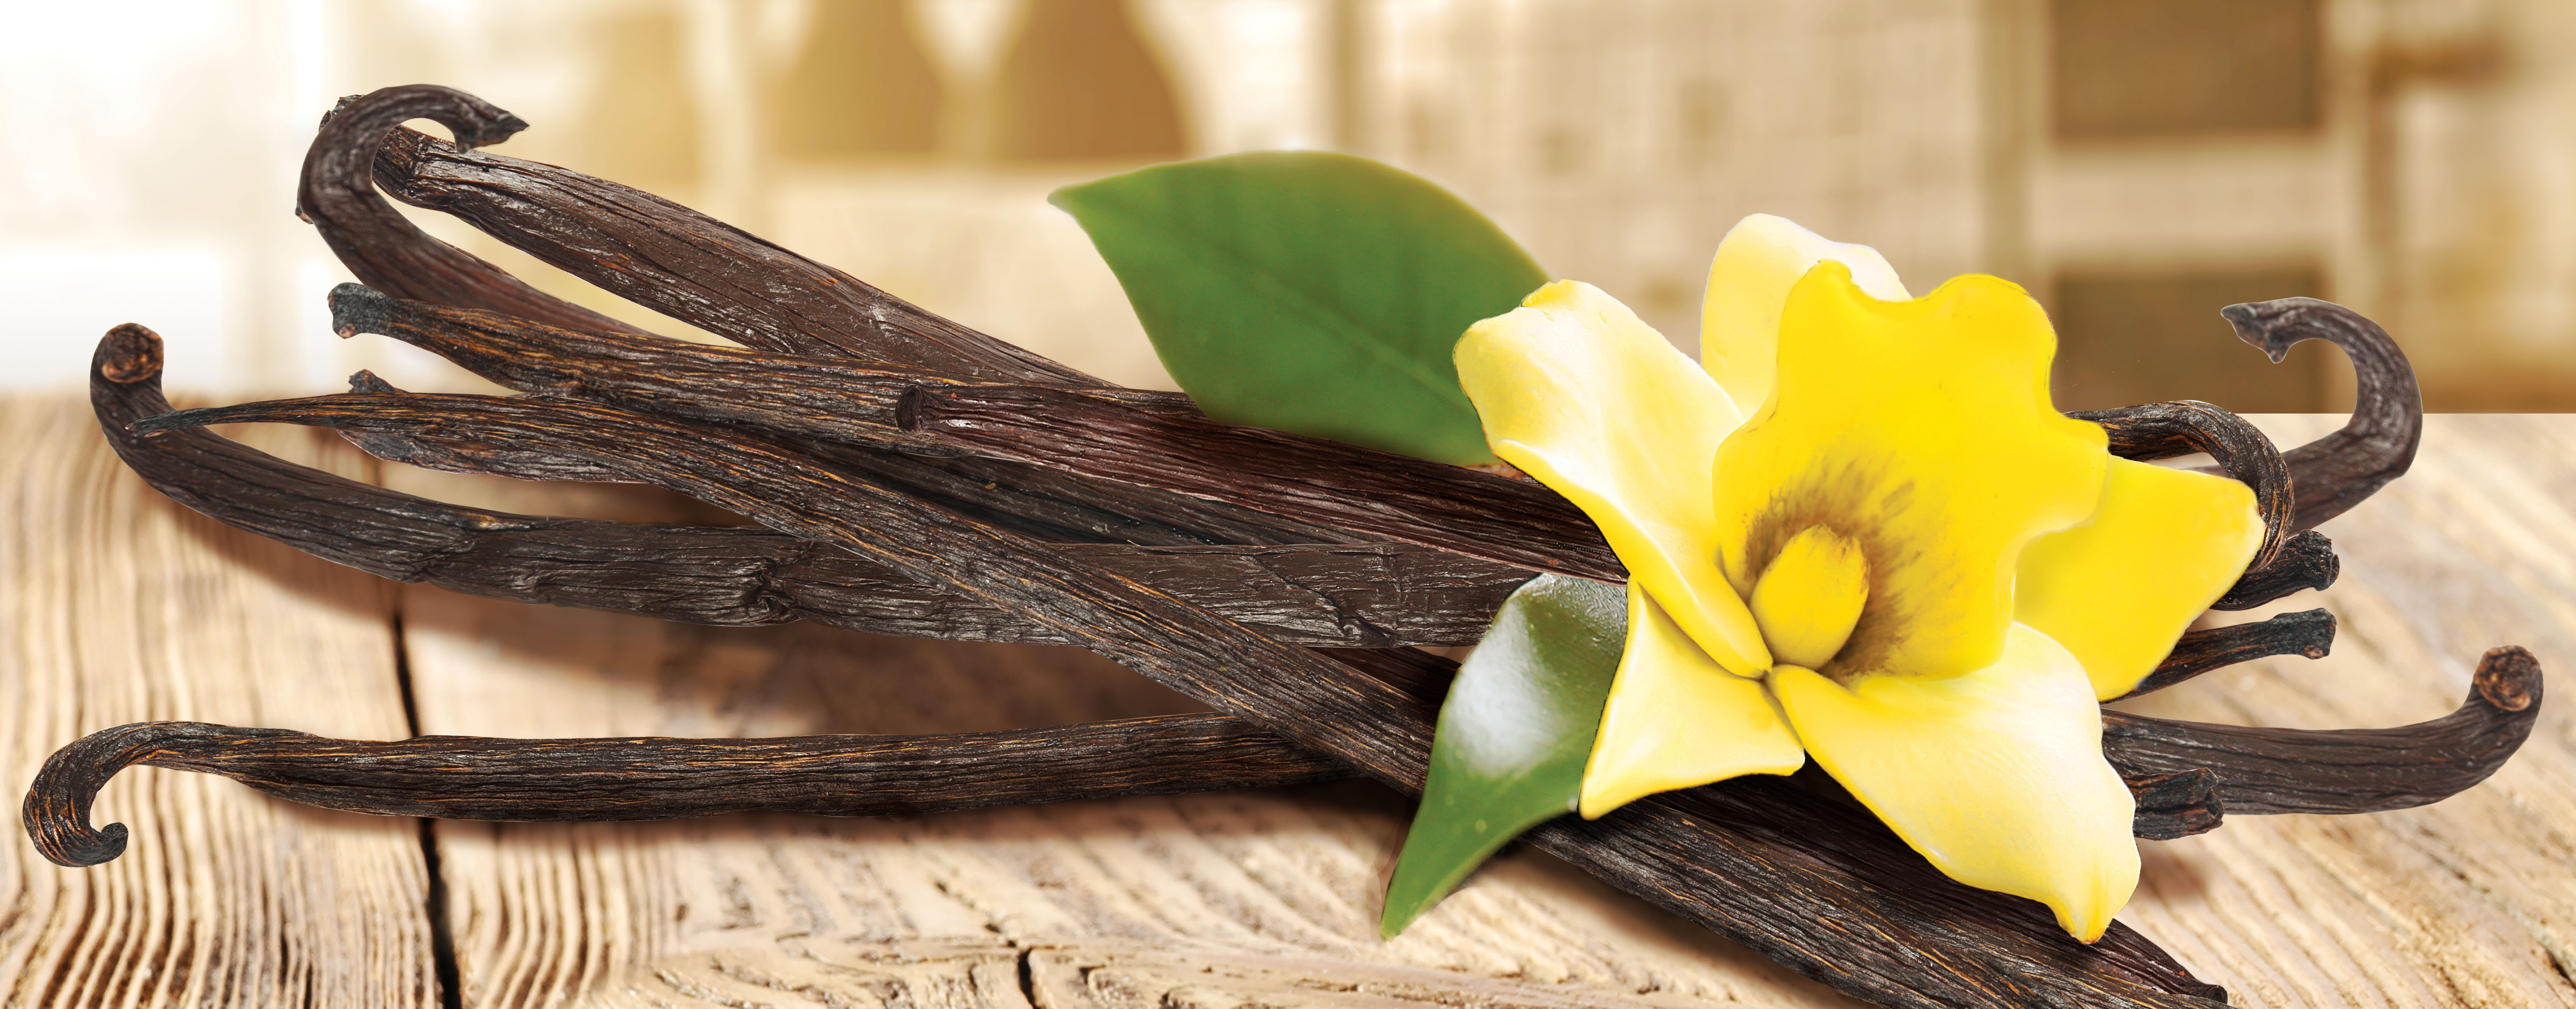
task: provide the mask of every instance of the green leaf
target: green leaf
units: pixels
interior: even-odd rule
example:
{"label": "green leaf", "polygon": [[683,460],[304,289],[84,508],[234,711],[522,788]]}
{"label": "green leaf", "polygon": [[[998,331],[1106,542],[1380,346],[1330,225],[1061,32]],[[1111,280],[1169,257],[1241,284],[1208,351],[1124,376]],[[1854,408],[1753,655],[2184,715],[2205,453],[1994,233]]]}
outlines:
{"label": "green leaf", "polygon": [[1544,574],[1515,590],[1455,679],[1439,716],[1424,795],[1392,874],[1381,923],[1382,935],[1395,936],[1507,842],[1533,826],[1576,809],[1580,783],[1626,639],[1627,599],[1624,587]]}
{"label": "green leaf", "polygon": [[1262,152],[1156,166],[1058,190],[1049,199],[1079,220],[1119,279],[1167,370],[1210,416],[1224,422],[1262,426],[1456,464],[1492,462],[1476,412],[1460,387],[1452,357],[1454,344],[1475,321],[1508,312],[1549,278],[1508,236],[1467,204],[1424,179],[1363,158],[1323,152]]}

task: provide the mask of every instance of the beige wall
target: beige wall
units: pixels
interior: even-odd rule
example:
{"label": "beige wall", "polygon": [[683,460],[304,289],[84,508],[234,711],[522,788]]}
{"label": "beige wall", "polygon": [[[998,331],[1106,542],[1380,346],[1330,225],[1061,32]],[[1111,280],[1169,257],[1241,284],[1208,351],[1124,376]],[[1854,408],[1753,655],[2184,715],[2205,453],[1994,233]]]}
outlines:
{"label": "beige wall", "polygon": [[[470,384],[384,341],[331,339],[317,309],[338,269],[287,212],[296,161],[317,114],[336,95],[425,79],[472,89],[536,124],[501,150],[660,190],[985,329],[1129,383],[1164,383],[1113,281],[1070,220],[1042,203],[1051,187],[1159,159],[1274,147],[1337,147],[1382,158],[1452,186],[1504,223],[1552,272],[1597,282],[1689,347],[1706,256],[1735,218],[1765,210],[1885,251],[1919,294],[1956,272],[1997,271],[2050,301],[2066,331],[2060,398],[2073,407],[2188,394],[2244,409],[2313,409],[2333,403],[2340,364],[2313,350],[2279,368],[2227,340],[2210,303],[2307,292],[2354,304],[2387,322],[2418,361],[2435,408],[2563,409],[2576,404],[2576,68],[2576,7],[2547,0],[2181,0],[2148,8],[2217,4],[2173,38],[2123,22],[2115,0],[572,0],[272,0],[79,6],[4,0],[0,91],[0,292],[18,311],[0,321],[6,387],[73,384],[97,331],[128,319],[162,327],[174,341],[174,382],[221,394],[329,388],[361,365],[428,388]],[[562,279],[447,221],[432,228],[569,296],[675,332],[680,328]],[[2299,86],[2245,87],[2229,67],[2282,65],[2285,50],[2304,54]]]}

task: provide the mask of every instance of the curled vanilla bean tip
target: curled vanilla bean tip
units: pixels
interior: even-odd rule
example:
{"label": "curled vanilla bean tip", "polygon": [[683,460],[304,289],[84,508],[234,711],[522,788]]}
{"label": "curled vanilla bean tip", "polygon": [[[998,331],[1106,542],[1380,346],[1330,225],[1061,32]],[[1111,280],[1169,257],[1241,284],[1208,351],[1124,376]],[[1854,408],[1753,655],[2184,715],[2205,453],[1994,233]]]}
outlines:
{"label": "curled vanilla bean tip", "polygon": [[2164,662],[2126,694],[2112,700],[2121,700],[2165,689],[2215,669],[2270,656],[2299,655],[2312,660],[2328,655],[2337,629],[2337,619],[2325,609],[2279,615],[2266,621],[2192,631],[2185,635]]}
{"label": "curled vanilla bean tip", "polygon": [[94,354],[94,366],[102,377],[113,383],[128,385],[152,379],[159,375],[163,366],[163,340],[153,331],[136,323],[125,323],[107,330]]}
{"label": "curled vanilla bean tip", "polygon": [[2440,801],[2480,783],[2501,767],[2530,735],[2543,695],[2541,667],[2525,649],[2509,645],[2485,653],[2463,704],[2448,715],[2416,724],[2382,729],[2306,730],[2228,726],[2167,720],[2105,710],[2103,751],[2123,775],[2162,774],[2206,766],[2218,775],[2218,792],[2231,815],[2348,814],[2404,809]]}
{"label": "curled vanilla bean tip", "polygon": [[2220,311],[2242,339],[2262,350],[2275,362],[2281,361],[2292,346],[2309,339],[2324,339],[2342,348],[2355,371],[2356,401],[2350,420],[2339,430],[2285,453],[2297,501],[2291,530],[2309,530],[2354,506],[2409,469],[2421,441],[2422,396],[2408,360],[2384,329],[2350,308],[2312,298],[2291,298],[2230,306]]}
{"label": "curled vanilla bean tip", "polygon": [[297,190],[297,216],[313,225],[342,263],[362,282],[393,294],[445,304],[483,308],[562,325],[633,332],[642,331],[536,290],[488,262],[427,235],[401,215],[377,192],[373,157],[386,135],[410,119],[427,118],[443,124],[467,146],[494,143],[525,127],[525,122],[471,95],[431,84],[388,87],[344,101],[324,120],[305,158]]}
{"label": "curled vanilla bean tip", "polygon": [[2523,647],[2510,645],[2491,649],[2483,655],[2472,679],[2477,697],[2503,712],[2522,712],[2531,709],[2539,703],[2541,691],[2541,671],[2536,659]]}
{"label": "curled vanilla bean tip", "polygon": [[219,748],[242,739],[304,735],[274,729],[242,729],[187,722],[144,722],[96,731],[54,752],[31,783],[22,811],[22,823],[32,842],[49,861],[68,867],[89,867],[113,860],[125,851],[130,833],[121,822],[93,830],[88,819],[96,794],[122,769],[171,755],[172,751]]}
{"label": "curled vanilla bean tip", "polygon": [[2133,837],[2151,840],[2171,840],[2215,830],[2224,820],[2224,803],[2218,793],[2218,777],[2207,768],[2195,768],[2173,773],[2124,777],[2137,808],[2133,821]]}
{"label": "curled vanilla bean tip", "polygon": [[365,285],[354,283],[343,283],[334,287],[327,296],[327,304],[332,316],[332,330],[338,337],[349,338],[363,332],[380,332],[384,326],[386,313],[394,299]]}
{"label": "curled vanilla bean tip", "polygon": [[2310,529],[2290,538],[2269,564],[2248,571],[2218,600],[2211,604],[2211,609],[2226,611],[2251,609],[2299,591],[2310,589],[2322,590],[2331,587],[2339,579],[2340,563],[2329,538]]}
{"label": "curled vanilla bean tip", "polygon": [[[421,113],[421,117],[438,121],[454,134],[456,143],[469,148],[485,147],[502,142],[531,126],[525,120],[474,96],[435,85],[414,85],[408,87],[445,93],[451,99]],[[370,96],[362,94],[344,96],[325,114],[317,125],[326,126]]]}

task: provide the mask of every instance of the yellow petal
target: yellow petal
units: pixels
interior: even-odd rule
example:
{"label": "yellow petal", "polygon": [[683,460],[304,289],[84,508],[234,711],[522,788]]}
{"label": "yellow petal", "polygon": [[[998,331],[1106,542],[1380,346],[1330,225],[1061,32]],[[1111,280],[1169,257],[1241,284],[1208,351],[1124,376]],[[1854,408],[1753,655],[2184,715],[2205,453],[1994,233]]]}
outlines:
{"label": "yellow petal", "polygon": [[1579,810],[1585,818],[1596,818],[1642,796],[1754,773],[1789,774],[1805,762],[1802,747],[1778,716],[1757,680],[1730,674],[1715,664],[1633,581],[1629,588],[1628,638],[1581,784]]}
{"label": "yellow petal", "polygon": [[2022,554],[2015,594],[2015,618],[2051,636],[2079,659],[2102,700],[2127,693],[2162,661],[2191,621],[2233,586],[2258,548],[2266,531],[2250,488],[2232,479],[2113,458],[2100,508],[2089,523],[2035,540]]}
{"label": "yellow petal", "polygon": [[2055,340],[2043,312],[2020,288],[1994,277],[1964,275],[1917,301],[1882,302],[1854,287],[1841,263],[1817,265],[1792,292],[1782,323],[1776,396],[1765,412],[1729,437],[1720,449],[1714,488],[1720,567],[1739,592],[1747,592],[1791,537],[1818,525],[1859,545],[1868,565],[1868,598],[1848,643],[1822,671],[1839,679],[1856,673],[1959,676],[1994,663],[2013,613],[2012,582],[2022,548],[2035,537],[2080,523],[2091,515],[2103,490],[2107,440],[2099,426],[2062,417],[2049,403],[2048,368]]}
{"label": "yellow petal", "polygon": [[1462,384],[1478,410],[1495,454],[1567,497],[1593,519],[1632,575],[1723,667],[1755,677],[1771,663],[1745,605],[1716,572],[1709,480],[1716,448],[1742,416],[1713,380],[1619,302],[1587,284],[1560,281],[1541,288],[1513,312],[1476,323],[1454,352]]}
{"label": "yellow petal", "polygon": [[1844,262],[1862,290],[1881,300],[1905,300],[1911,298],[1891,266],[1869,246],[1831,242],[1784,218],[1758,213],[1741,220],[1721,242],[1711,265],[1702,312],[1701,357],[1705,368],[1747,414],[1760,410],[1773,388],[1776,344],[1782,309],[1796,281],[1821,260]]}
{"label": "yellow petal", "polygon": [[2062,928],[2081,941],[2095,942],[2135,889],[2140,864],[2132,831],[2134,799],[2100,752],[2101,718],[2091,685],[2071,654],[2036,630],[2014,624],[2000,662],[1969,675],[1939,680],[1904,677],[1865,677],[1847,688],[1814,672],[1786,666],[1774,670],[1771,687],[1813,758],[1939,870],[1964,884],[2038,900],[2052,908]]}

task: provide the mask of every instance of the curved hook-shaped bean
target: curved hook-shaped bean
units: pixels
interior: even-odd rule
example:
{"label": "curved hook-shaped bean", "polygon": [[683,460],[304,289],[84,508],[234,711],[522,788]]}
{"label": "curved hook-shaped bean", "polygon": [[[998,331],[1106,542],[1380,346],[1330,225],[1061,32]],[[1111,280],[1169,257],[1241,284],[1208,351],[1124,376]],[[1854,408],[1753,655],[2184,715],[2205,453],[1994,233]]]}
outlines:
{"label": "curved hook-shaped bean", "polygon": [[2219,776],[2218,794],[2228,815],[2296,813],[2347,814],[2402,809],[2441,801],[2488,778],[2521,746],[2535,723],[2542,697],[2542,669],[2529,652],[2517,645],[2488,650],[2478,664],[2469,696],[2457,710],[2441,718],[2396,728],[2319,731],[2228,726],[2166,720],[2104,711],[2105,752],[2123,774],[2161,774],[2207,766]]}
{"label": "curved hook-shaped bean", "polygon": [[156,722],[131,725],[91,734],[55,752],[36,775],[22,807],[22,823],[32,842],[49,861],[68,867],[94,866],[115,859],[125,850],[130,832],[121,822],[93,830],[88,817],[96,793],[122,768],[168,759],[176,754],[304,734],[274,729],[243,729],[183,722]]}
{"label": "curved hook-shaped bean", "polygon": [[2351,508],[2409,469],[2421,442],[2422,402],[2416,379],[2404,354],[2382,327],[2347,307],[2313,298],[2298,297],[2229,306],[2221,311],[2241,339],[2263,350],[2277,364],[2296,343],[2321,338],[2342,348],[2355,370],[2356,386],[2355,410],[2343,428],[2285,453],[2295,493],[2295,510],[2289,528],[2292,533],[2309,530]]}
{"label": "curved hook-shaped bean", "polygon": [[467,148],[496,143],[528,127],[523,120],[464,92],[433,85],[406,85],[344,99],[324,121],[305,159],[297,191],[297,215],[313,224],[340,261],[364,283],[397,296],[461,307],[488,309],[569,328],[641,333],[645,331],[538,291],[486,261],[429,236],[404,218],[376,191],[372,166],[377,148],[388,133],[410,119],[430,119],[446,126]]}
{"label": "curved hook-shaped bean", "polygon": [[482,820],[566,822],[676,819],[761,810],[839,816],[905,815],[1002,805],[1286,785],[1351,777],[1352,770],[1231,717],[1190,713],[1021,730],[936,736],[823,736],[758,739],[621,738],[534,740],[433,736],[386,742],[333,739],[291,731],[182,722],[140,722],[95,732],[56,752],[36,778],[25,803],[25,827],[38,849],[55,863],[76,868],[113,860],[127,847],[128,829],[121,823],[92,830],[88,818],[96,792],[120,770],[137,764],[221,775],[270,795],[309,805],[371,814]]}

